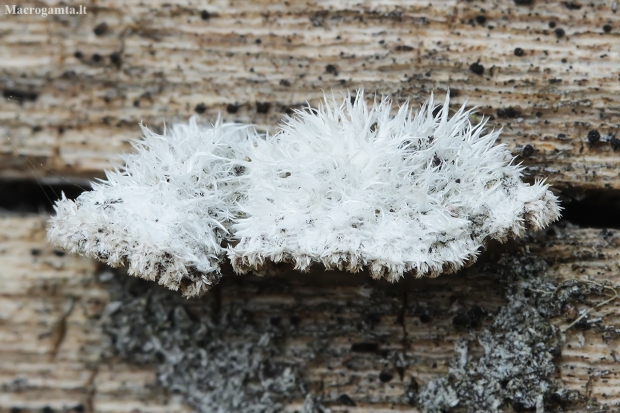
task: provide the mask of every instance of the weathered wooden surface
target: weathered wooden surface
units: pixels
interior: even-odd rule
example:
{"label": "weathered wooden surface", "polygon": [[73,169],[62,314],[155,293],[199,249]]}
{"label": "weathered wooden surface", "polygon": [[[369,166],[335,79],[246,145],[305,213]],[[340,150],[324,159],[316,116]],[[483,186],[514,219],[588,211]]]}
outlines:
{"label": "weathered wooden surface", "polygon": [[[197,3],[106,1],[90,4],[86,16],[5,16],[0,22],[0,83],[5,98],[0,103],[3,139],[0,144],[0,177],[31,176],[30,156],[42,176],[99,176],[110,155],[129,149],[128,139],[139,137],[138,121],[153,125],[186,118],[198,111],[212,121],[221,111],[225,119],[248,121],[272,127],[285,111],[309,101],[315,104],[324,91],[364,86],[368,91],[392,94],[398,102],[408,98],[421,103],[434,90],[441,94],[449,87],[456,96],[452,102],[479,106],[481,114],[495,116],[488,126],[505,129],[502,140],[519,156],[528,143],[535,151],[522,158],[536,176],[545,176],[557,187],[619,188],[617,157],[607,136],[617,131],[620,108],[617,97],[620,90],[620,16],[615,13],[616,1],[600,0],[585,2],[532,1],[530,6],[518,6],[511,0],[493,2],[441,1],[386,2],[382,1],[216,1]],[[603,139],[591,147],[585,138],[590,130],[598,130]],[[479,76],[469,66],[477,62],[485,68]],[[521,57],[515,54],[516,47],[523,50]]]}
{"label": "weathered wooden surface", "polygon": [[[219,294],[220,306],[235,305],[251,309],[252,323],[267,331],[277,323],[288,332],[282,357],[292,357],[307,350],[317,335],[309,333],[295,335],[295,330],[315,332],[326,326],[337,333],[343,324],[362,322],[364,326],[346,334],[334,334],[323,343],[327,350],[307,368],[303,375],[310,389],[323,397],[335,412],[343,409],[337,398],[346,393],[356,402],[356,408],[346,407],[350,411],[411,410],[403,397],[414,378],[419,385],[446,372],[449,359],[454,355],[454,341],[469,334],[467,330],[456,328],[451,321],[459,310],[478,304],[491,313],[505,303],[502,284],[496,279],[478,275],[475,271],[435,279],[409,280],[399,284],[376,283],[350,274],[320,276],[310,285],[295,275],[286,288],[274,288],[264,279],[253,277],[233,277],[224,280]],[[0,222],[0,277],[3,287],[0,297],[1,318],[0,351],[0,411],[8,411],[15,406],[33,412],[48,405],[57,411],[83,406],[86,411],[111,412],[150,411],[191,411],[155,385],[154,366],[135,367],[114,359],[101,358],[108,344],[97,322],[109,298],[105,285],[96,281],[96,267],[91,261],[56,253],[46,244],[44,228],[45,216],[1,216]],[[618,301],[592,311],[590,319],[602,318],[591,329],[568,329],[561,357],[556,360],[560,385],[576,390],[607,407],[619,405],[620,367],[617,361],[620,345],[614,333],[619,327]],[[555,258],[546,275],[559,281],[577,279],[590,282],[619,284],[620,233],[603,233],[599,230],[567,228],[532,240],[524,247],[534,256]],[[392,364],[381,364],[374,353],[352,352],[352,343],[368,341],[370,336],[382,349],[400,351],[417,362],[399,373]],[[386,308],[401,308],[401,294],[393,291],[407,292],[408,304],[402,304],[405,313],[394,312],[366,314],[370,296],[385,296]],[[567,315],[552,321],[563,330],[568,326]],[[377,378],[385,369],[394,377],[384,384]],[[431,308],[430,321],[421,317],[420,308]],[[290,400],[290,412],[304,404],[302,400]],[[212,294],[203,298],[204,307],[211,306],[215,298]],[[329,306],[342,306],[339,314],[332,313]],[[603,299],[592,296],[593,304]],[[573,406],[577,412],[583,407]]]}
{"label": "weathered wooden surface", "polygon": [[191,411],[177,399],[156,388],[153,369],[139,368],[114,360],[101,362],[101,354],[106,344],[97,320],[109,298],[105,288],[97,284],[94,276],[96,265],[91,261],[63,254],[50,248],[45,237],[45,218],[38,216],[23,217],[3,215],[0,219],[0,281],[2,288],[0,295],[0,412],[38,412],[47,407],[59,411],[118,412],[147,411],[152,412]]}
{"label": "weathered wooden surface", "polygon": [[[87,16],[3,16],[0,20],[0,84],[5,99],[0,100],[0,178],[29,179],[33,173],[52,181],[100,176],[111,155],[130,149],[128,139],[139,137],[138,121],[157,126],[198,113],[212,121],[220,111],[225,119],[254,122],[270,130],[285,112],[308,101],[316,105],[324,90],[364,87],[369,91],[392,94],[398,102],[409,98],[421,104],[433,90],[443,93],[450,87],[454,104],[479,105],[481,114],[493,116],[488,126],[504,128],[502,138],[535,177],[546,177],[557,189],[601,189],[620,189],[617,142],[612,140],[620,119],[620,20],[613,1],[571,2],[533,1],[531,6],[516,6],[514,1],[480,2],[452,1],[420,2],[351,1],[283,2],[262,0],[185,3],[106,1],[90,4]],[[191,411],[178,395],[170,395],[156,385],[155,365],[140,366],[103,356],[108,340],[98,320],[109,299],[107,285],[96,281],[97,266],[90,261],[55,253],[45,242],[44,217],[1,215],[0,223],[0,411],[53,411],[148,412]],[[298,315],[299,330],[283,347],[290,353],[308,346],[312,326],[340,322],[321,307],[343,303],[345,321],[361,317],[346,307],[363,308],[371,292],[390,295],[396,287],[408,290],[410,307],[401,318],[397,300],[390,301],[387,312],[369,317],[372,329],[355,335],[334,334],[328,341],[330,351],[303,373],[311,391],[335,412],[410,410],[405,395],[413,377],[419,385],[446,373],[456,339],[468,336],[469,331],[453,328],[454,311],[476,304],[492,311],[505,303],[502,286],[468,271],[455,275],[388,286],[347,275],[322,278],[315,285],[296,277],[289,288],[270,292],[268,281],[253,278],[225,280],[219,293],[223,305],[240,305],[254,310],[254,324],[272,326],[272,319],[280,317],[283,329],[290,329],[291,302],[303,296],[310,310]],[[620,400],[617,300],[591,312],[590,319],[603,318],[589,330],[569,329],[557,365],[559,383],[614,411]],[[558,236],[543,234],[527,244],[533,255],[553,259],[545,276],[618,285],[620,234],[602,235],[601,229],[567,229]],[[383,337],[383,345],[417,361],[385,384],[377,377],[386,366],[373,359],[374,353],[351,353],[351,344],[369,337]],[[437,309],[431,322],[422,323],[416,309],[425,299]],[[590,145],[586,136],[591,129],[600,132],[600,142]],[[356,402],[355,408],[337,403],[343,393]],[[569,314],[552,321],[562,329],[569,325]],[[475,74],[469,66],[477,61],[485,68],[482,75]],[[304,400],[292,399],[287,410],[301,409]],[[573,404],[564,410],[583,411],[584,404]],[[592,306],[606,297],[591,297]]]}

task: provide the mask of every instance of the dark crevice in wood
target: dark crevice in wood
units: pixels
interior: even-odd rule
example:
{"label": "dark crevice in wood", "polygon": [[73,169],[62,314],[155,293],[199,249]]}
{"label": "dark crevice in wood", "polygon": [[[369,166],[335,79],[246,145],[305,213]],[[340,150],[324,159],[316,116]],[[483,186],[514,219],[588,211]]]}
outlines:
{"label": "dark crevice in wood", "polygon": [[0,180],[0,210],[21,213],[52,213],[55,201],[61,198],[63,192],[68,199],[75,199],[85,190],[91,190],[88,183],[80,180],[73,183],[69,180],[65,183],[49,183],[45,180],[33,180]]}
{"label": "dark crevice in wood", "polygon": [[[73,181],[69,179],[62,183],[46,179],[37,181],[36,179],[26,180],[12,179],[14,180],[0,180],[0,210],[21,213],[53,213],[53,205],[63,192],[68,199],[75,199],[85,190],[90,190],[90,186],[87,181],[81,179]],[[586,190],[573,188],[562,192],[560,196],[563,208],[562,219],[580,227],[589,228],[620,229],[620,190]]]}
{"label": "dark crevice in wood", "polygon": [[567,190],[561,194],[563,211],[562,212],[562,219],[583,228],[620,229],[620,190]]}

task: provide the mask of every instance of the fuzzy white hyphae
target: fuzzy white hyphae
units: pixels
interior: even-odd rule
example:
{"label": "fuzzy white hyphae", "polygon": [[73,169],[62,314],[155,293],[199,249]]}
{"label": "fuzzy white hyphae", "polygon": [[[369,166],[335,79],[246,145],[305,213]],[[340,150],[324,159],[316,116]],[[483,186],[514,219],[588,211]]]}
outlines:
{"label": "fuzzy white hyphae", "polygon": [[521,168],[511,164],[512,155],[504,145],[493,146],[500,132],[484,133],[484,122],[474,125],[470,123],[470,112],[463,107],[450,117],[447,97],[440,109],[435,106],[432,97],[415,116],[405,103],[393,117],[391,100],[385,98],[368,107],[361,92],[354,98],[326,99],[316,111],[299,112],[283,124],[280,131],[252,150],[252,164],[244,178],[249,181],[247,197],[241,206],[245,217],[232,226],[239,243],[228,251],[234,268],[240,272],[260,268],[268,262],[292,262],[297,270],[306,270],[315,261],[330,269],[336,268],[356,272],[366,266],[373,277],[396,281],[407,271],[419,276],[436,276],[441,273],[452,272],[475,260],[479,249],[487,240],[521,236],[527,228],[540,229],[560,217],[557,199],[542,182],[530,185],[521,182]]}
{"label": "fuzzy white hyphae", "polygon": [[420,277],[455,271],[476,259],[479,250],[488,240],[522,236],[526,228],[539,229],[559,218],[559,208],[557,199],[541,181],[531,185],[521,182],[521,167],[512,164],[513,157],[504,145],[493,146],[500,132],[484,133],[484,122],[472,126],[470,114],[464,107],[449,117],[448,99],[438,108],[431,99],[414,116],[406,103],[393,115],[391,102],[387,97],[369,107],[361,91],[354,97],[327,98],[317,110],[300,111],[287,118],[275,136],[258,137],[251,128],[219,123],[211,127],[200,127],[193,119],[187,126],[177,125],[161,137],[145,129],[146,138],[137,145],[138,153],[124,156],[125,168],[107,174],[108,179],[74,201],[59,200],[49,233],[51,242],[65,249],[98,258],[115,266],[128,261],[130,273],[164,284],[189,296],[206,291],[219,277],[219,265],[226,253],[237,273],[263,269],[271,263],[292,262],[297,270],[306,270],[314,263],[355,272],[367,266],[372,276],[397,281],[406,271]]}
{"label": "fuzzy white hyphae", "polygon": [[193,117],[188,124],[178,124],[158,135],[143,126],[144,140],[132,143],[137,152],[123,156],[124,166],[113,171],[106,171],[106,182],[93,183],[93,190],[80,195],[75,202],[64,197],[55,204],[57,215],[51,218],[48,239],[57,247],[104,261],[113,266],[128,264],[129,274],[156,281],[174,290],[180,289],[187,296],[197,295],[206,291],[219,280],[220,264],[225,257],[224,241],[230,237],[230,227],[235,214],[235,206],[244,192],[240,179],[247,150],[256,136],[252,129],[246,126],[218,122],[211,127],[200,126]]}

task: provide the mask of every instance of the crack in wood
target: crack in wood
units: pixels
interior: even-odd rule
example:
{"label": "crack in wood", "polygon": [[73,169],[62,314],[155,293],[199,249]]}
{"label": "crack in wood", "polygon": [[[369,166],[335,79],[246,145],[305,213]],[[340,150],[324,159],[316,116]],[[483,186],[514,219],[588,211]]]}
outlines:
{"label": "crack in wood", "polygon": [[52,343],[50,351],[50,360],[52,361],[55,359],[59,349],[65,339],[67,331],[67,320],[73,310],[75,301],[75,297],[69,297],[66,302],[62,313],[59,319],[56,323],[52,331]]}

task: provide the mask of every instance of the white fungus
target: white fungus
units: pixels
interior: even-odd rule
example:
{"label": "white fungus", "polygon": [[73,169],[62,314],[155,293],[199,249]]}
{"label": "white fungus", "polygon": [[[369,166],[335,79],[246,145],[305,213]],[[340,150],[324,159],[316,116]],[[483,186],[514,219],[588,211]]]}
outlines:
{"label": "white fungus", "polygon": [[230,235],[230,226],[234,217],[236,203],[243,192],[239,176],[243,171],[243,161],[248,144],[256,135],[248,126],[218,122],[210,127],[200,126],[193,117],[188,124],[176,124],[159,135],[142,126],[145,140],[132,142],[137,152],[123,155],[124,167],[106,172],[107,181],[93,184],[93,190],[80,195],[75,202],[64,197],[56,203],[56,216],[51,217],[48,238],[56,246],[65,250],[101,260],[115,267],[127,264],[129,274],[156,281],[174,290],[181,289],[185,296],[197,295],[206,291],[219,280],[220,264],[225,255],[223,243]]}
{"label": "white fungus", "polygon": [[239,243],[229,249],[229,256],[236,271],[258,270],[268,262],[291,262],[299,270],[307,270],[312,263],[321,263],[327,268],[356,272],[367,266],[373,277],[396,281],[407,271],[419,277],[453,272],[474,261],[480,248],[490,239],[504,241],[508,238],[521,236],[527,228],[540,229],[560,217],[557,199],[541,181],[531,186],[521,181],[521,167],[512,164],[512,155],[504,145],[493,146],[500,132],[484,133],[485,121],[473,126],[469,117],[471,112],[462,107],[450,118],[448,95],[443,105],[436,107],[432,98],[414,115],[406,103],[392,116],[392,103],[387,97],[369,107],[361,91],[354,97],[326,98],[318,110],[301,111],[286,119],[279,132],[252,149],[252,163],[243,179],[248,181],[248,194],[241,207],[245,217],[232,226]]}
{"label": "white fungus", "polygon": [[504,145],[494,145],[500,132],[484,133],[485,121],[472,126],[469,111],[462,107],[449,117],[449,97],[437,107],[432,98],[415,115],[406,103],[393,114],[391,101],[387,98],[368,106],[361,90],[355,97],[326,98],[320,108],[299,111],[285,120],[277,134],[259,137],[251,127],[219,122],[206,128],[192,119],[188,125],[175,125],[160,136],[143,127],[145,139],[134,144],[138,152],[123,157],[124,166],[106,174],[107,178],[73,202],[64,198],[56,204],[57,215],[50,220],[49,240],[59,248],[96,258],[115,266],[128,263],[130,273],[182,291],[185,296],[197,295],[209,289],[220,277],[220,265],[227,254],[236,272],[259,271],[271,263],[291,262],[298,270],[307,270],[313,264],[355,272],[367,267],[373,277],[396,281],[408,271],[418,277],[453,272],[475,261],[480,248],[489,240],[523,236],[525,229],[540,229],[559,218],[558,200],[541,181],[531,185],[521,182],[522,167],[512,164],[513,157]]}

